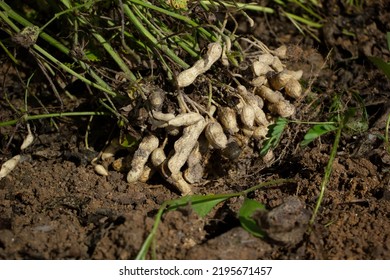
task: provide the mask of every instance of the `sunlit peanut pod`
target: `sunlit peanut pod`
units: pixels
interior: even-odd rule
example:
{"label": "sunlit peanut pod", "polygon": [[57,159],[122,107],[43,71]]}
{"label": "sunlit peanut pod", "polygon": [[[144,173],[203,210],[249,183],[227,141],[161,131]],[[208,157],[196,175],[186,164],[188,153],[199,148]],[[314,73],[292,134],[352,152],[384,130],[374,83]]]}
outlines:
{"label": "sunlit peanut pod", "polygon": [[258,60],[258,61],[267,65],[271,65],[274,60],[274,56],[272,54],[268,53],[266,53],[259,55]]}
{"label": "sunlit peanut pod", "polygon": [[170,121],[170,120],[175,118],[175,115],[172,113],[164,113],[160,111],[153,110],[152,113],[153,118],[157,120],[166,122]]}
{"label": "sunlit peanut pod", "polygon": [[268,131],[268,127],[263,125],[262,126],[256,127],[253,131],[252,137],[257,140],[265,139],[267,135]]}
{"label": "sunlit peanut pod", "polygon": [[300,98],[302,94],[302,87],[298,80],[292,79],[286,84],[285,89],[285,93],[289,96],[296,99]]}
{"label": "sunlit peanut pod", "polygon": [[263,85],[267,82],[267,80],[266,76],[258,76],[260,77],[256,77],[250,81],[251,85],[255,87],[259,87]]}
{"label": "sunlit peanut pod", "polygon": [[274,56],[273,62],[272,62],[271,66],[276,72],[280,72],[284,70],[284,68],[285,68],[283,64],[277,56]]}
{"label": "sunlit peanut pod", "polygon": [[211,145],[213,147],[217,149],[224,149],[226,146],[228,142],[227,136],[225,134],[222,127],[219,123],[215,121],[210,123],[206,126],[205,133],[207,139]]}
{"label": "sunlit peanut pod", "polygon": [[21,146],[20,145],[20,150],[24,150],[32,144],[34,140],[34,137],[31,131],[29,124],[27,124],[28,133],[23,142]]}
{"label": "sunlit peanut pod", "polygon": [[104,176],[108,176],[109,175],[108,172],[104,166],[99,164],[96,164],[94,167],[95,172],[100,175]]}
{"label": "sunlit peanut pod", "polygon": [[222,46],[218,43],[212,43],[208,45],[208,49],[207,53],[205,57],[199,60],[190,68],[183,71],[178,75],[176,79],[178,87],[184,87],[188,86],[194,82],[199,75],[204,73],[209,70],[214,63],[219,59],[222,53]]}
{"label": "sunlit peanut pod", "polygon": [[294,79],[298,81],[302,78],[303,74],[303,70],[295,70],[297,71],[290,70],[286,70],[288,69],[284,70],[287,71],[292,77]]}
{"label": "sunlit peanut pod", "polygon": [[166,156],[163,148],[161,147],[160,147],[156,149],[151,153],[151,161],[153,165],[153,166],[158,167],[166,160]]}
{"label": "sunlit peanut pod", "polygon": [[18,164],[21,160],[21,156],[20,155],[16,155],[2,164],[0,171],[0,179],[1,179],[7,176]]}
{"label": "sunlit peanut pod", "polygon": [[266,115],[263,110],[257,107],[253,107],[255,108],[254,114],[255,112],[255,123],[260,126],[268,126],[269,124],[269,122]]}
{"label": "sunlit peanut pod", "polygon": [[292,116],[295,112],[295,108],[291,103],[286,100],[282,101],[278,102],[280,103],[271,103],[268,105],[268,109],[273,113],[282,117],[288,117]]}
{"label": "sunlit peanut pod", "polygon": [[280,92],[276,91],[273,90],[265,86],[261,86],[261,87],[256,89],[255,93],[257,94],[264,99],[271,103],[277,103],[282,100],[284,100],[284,98],[282,94]]}
{"label": "sunlit peanut pod", "polygon": [[193,124],[184,128],[182,136],[175,142],[174,147],[174,153],[168,161],[167,166],[170,172],[170,173],[174,174],[179,173],[181,169],[186,162],[192,150],[195,146],[200,135],[203,131],[206,125],[206,121],[203,119]]}
{"label": "sunlit peanut pod", "polygon": [[177,127],[184,126],[188,126],[193,124],[203,119],[202,115],[198,114],[200,113],[191,112],[189,113],[185,113],[177,115],[176,117],[168,121],[168,125]]}
{"label": "sunlit peanut pod", "polygon": [[276,49],[272,51],[272,54],[280,58],[281,59],[285,59],[287,56],[287,46],[285,45],[283,45],[281,46]]}
{"label": "sunlit peanut pod", "polygon": [[292,79],[292,75],[291,75],[290,71],[286,71],[284,70],[281,72],[273,74],[275,75],[271,75],[268,77],[268,81],[270,85],[273,90],[280,90],[285,87],[288,82]]}
{"label": "sunlit peanut pod", "polygon": [[240,113],[240,118],[242,123],[248,128],[252,128],[254,124],[255,120],[255,110],[253,106],[249,105],[245,105],[242,109]]}
{"label": "sunlit peanut pod", "polygon": [[131,162],[131,170],[128,172],[127,177],[127,182],[130,182],[128,183],[134,182],[138,180],[142,174],[145,165],[150,155],[154,150],[158,148],[159,142],[158,138],[152,135],[145,137],[141,142],[138,148],[134,154],[133,158]]}
{"label": "sunlit peanut pod", "polygon": [[252,70],[255,76],[261,76],[266,74],[272,70],[270,66],[262,62],[258,61],[254,61],[252,65]]}
{"label": "sunlit peanut pod", "polygon": [[237,124],[236,113],[233,108],[227,107],[220,107],[218,111],[218,118],[220,122],[225,129],[229,134],[233,134],[238,133],[239,129]]}

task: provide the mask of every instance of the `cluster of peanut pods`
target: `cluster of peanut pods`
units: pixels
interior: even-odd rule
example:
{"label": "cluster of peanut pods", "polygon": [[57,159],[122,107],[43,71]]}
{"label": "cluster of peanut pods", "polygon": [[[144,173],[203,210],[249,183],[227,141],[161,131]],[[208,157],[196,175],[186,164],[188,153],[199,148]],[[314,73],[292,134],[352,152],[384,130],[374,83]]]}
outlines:
{"label": "cluster of peanut pods", "polygon": [[[289,117],[295,113],[295,108],[289,100],[297,99],[301,96],[302,90],[299,80],[302,75],[302,71],[289,71],[281,61],[285,55],[286,49],[284,46],[272,52],[264,52],[251,62],[252,73],[247,87],[239,85],[228,93],[238,98],[239,102],[230,107],[216,103],[208,107],[182,105],[189,99],[183,98],[178,98],[180,110],[178,114],[162,111],[166,96],[162,91],[151,92],[147,99],[148,104],[150,131],[157,133],[145,136],[140,143],[132,158],[126,180],[130,183],[138,181],[147,181],[153,172],[158,170],[165,179],[183,195],[192,194],[191,185],[202,182],[204,171],[204,163],[211,150],[221,150],[221,154],[233,158],[239,155],[235,154],[241,145],[248,145],[249,141],[264,140],[268,131],[268,127],[276,116]],[[190,68],[180,73],[177,78],[177,87],[182,88],[190,85],[196,81],[197,77],[210,69],[214,63],[220,59],[223,49],[219,43],[213,43],[209,45],[207,54]],[[101,159],[113,157],[119,144],[111,144],[102,154]],[[106,175],[101,165],[96,165],[95,169],[99,174]],[[174,145],[166,145],[170,139],[175,139]],[[167,151],[168,146],[174,147]]]}

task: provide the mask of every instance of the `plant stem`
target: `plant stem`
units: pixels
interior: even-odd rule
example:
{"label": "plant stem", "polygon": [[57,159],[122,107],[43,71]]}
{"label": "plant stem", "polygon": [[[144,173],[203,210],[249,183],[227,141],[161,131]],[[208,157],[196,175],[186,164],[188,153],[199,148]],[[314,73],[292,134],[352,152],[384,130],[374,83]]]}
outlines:
{"label": "plant stem", "polygon": [[320,189],[320,193],[318,198],[311,218],[309,224],[312,225],[315,221],[318,212],[324,197],[325,191],[330,178],[333,167],[333,163],[335,159],[341,135],[341,132],[343,128],[343,122],[340,122],[339,126],[337,130],[336,134],[330,155],[327,165],[325,169],[325,173],[321,183]]}
{"label": "plant stem", "polygon": [[35,115],[27,115],[20,119],[16,119],[3,122],[0,122],[0,127],[7,126],[15,125],[16,124],[20,121],[22,120],[27,121],[39,119],[49,118],[58,117],[68,117],[89,116],[103,116],[112,115],[106,112],[61,112],[59,113],[54,113]]}

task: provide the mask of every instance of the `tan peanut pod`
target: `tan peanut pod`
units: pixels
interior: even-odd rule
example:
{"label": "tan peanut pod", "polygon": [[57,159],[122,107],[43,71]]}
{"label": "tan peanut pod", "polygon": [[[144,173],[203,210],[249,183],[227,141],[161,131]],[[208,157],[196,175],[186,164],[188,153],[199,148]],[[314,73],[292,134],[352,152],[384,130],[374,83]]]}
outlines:
{"label": "tan peanut pod", "polygon": [[263,125],[258,127],[257,127],[254,129],[252,137],[255,139],[259,140],[262,139],[266,138],[268,131],[268,127]]}
{"label": "tan peanut pod", "polygon": [[267,82],[267,80],[266,76],[258,76],[260,77],[255,77],[253,80],[252,78],[251,85],[255,87],[259,87],[263,85]]}
{"label": "tan peanut pod", "polygon": [[191,187],[184,179],[181,172],[177,172],[179,173],[173,174],[167,178],[167,181],[173,185],[180,191],[182,196],[184,196],[189,195],[193,193]]}
{"label": "tan peanut pod", "polygon": [[291,103],[286,100],[282,101],[281,101],[278,103],[269,104],[268,107],[269,110],[273,113],[278,115],[282,117],[288,117],[292,116],[295,112],[295,108]]}
{"label": "tan peanut pod", "polygon": [[258,61],[263,63],[267,65],[271,65],[272,64],[274,60],[274,56],[272,54],[268,53],[263,53],[265,54],[261,54],[258,58]]}
{"label": "tan peanut pod", "polygon": [[155,171],[155,170],[150,167],[151,166],[146,165],[145,166],[140,177],[139,177],[138,181],[141,182],[145,183],[146,182],[151,178]]}
{"label": "tan peanut pod", "polygon": [[253,130],[248,128],[244,128],[246,127],[242,128],[241,127],[241,131],[246,137],[251,138],[253,134]]}
{"label": "tan peanut pod", "polygon": [[153,165],[153,166],[158,167],[166,160],[166,156],[163,148],[161,147],[160,147],[156,149],[151,153],[151,161]]}
{"label": "tan peanut pod", "polygon": [[242,109],[240,113],[240,118],[242,123],[248,128],[252,128],[254,124],[255,120],[255,109],[250,105],[245,105]]}
{"label": "tan peanut pod", "polygon": [[206,72],[221,56],[222,52],[222,48],[220,44],[215,42],[214,43],[210,43],[208,46],[208,49],[206,57],[203,59],[206,61],[205,70]]}
{"label": "tan peanut pod", "polygon": [[199,60],[190,68],[181,72],[177,77],[177,83],[178,87],[184,87],[188,86],[193,83],[196,78],[201,74],[209,70],[212,65],[219,59],[222,53],[222,46],[218,43],[212,43],[208,45],[208,51],[205,57]]}
{"label": "tan peanut pod", "polygon": [[274,55],[280,58],[281,59],[285,59],[287,56],[287,46],[285,45],[283,45],[279,47],[273,51],[272,50],[273,55]]}
{"label": "tan peanut pod", "polygon": [[22,144],[20,148],[20,150],[23,150],[30,146],[34,140],[34,137],[31,131],[30,126],[27,122],[27,127],[28,133]]}
{"label": "tan peanut pod", "polygon": [[257,95],[253,95],[256,101],[255,104],[257,104],[257,105],[261,110],[264,106],[264,101],[261,97]]}
{"label": "tan peanut pod", "polygon": [[159,142],[158,138],[152,135],[144,138],[141,142],[138,148],[134,154],[133,158],[131,162],[131,170],[128,172],[127,177],[127,182],[132,183],[130,182],[134,182],[138,180],[142,174],[145,165],[150,155],[153,151],[154,150],[158,148]]}
{"label": "tan peanut pod", "polygon": [[181,172],[180,172],[173,174],[169,171],[168,165],[166,161],[162,164],[161,164],[159,169],[161,174],[165,178],[167,182],[176,188],[183,196],[186,195],[192,194],[192,190],[190,185],[185,181]]}
{"label": "tan peanut pod", "polygon": [[152,113],[153,118],[160,121],[167,122],[170,120],[175,118],[175,115],[172,113],[163,113],[160,111],[153,110]]}
{"label": "tan peanut pod", "polygon": [[160,110],[162,107],[165,99],[165,95],[162,91],[158,90],[156,90],[151,93],[148,98],[150,104],[153,110]]}
{"label": "tan peanut pod", "polygon": [[284,70],[284,68],[285,68],[283,64],[277,56],[274,56],[274,59],[271,65],[271,66],[276,72],[280,72]]}
{"label": "tan peanut pod", "polygon": [[302,87],[300,83],[296,80],[295,79],[291,79],[285,86],[285,93],[289,96],[296,99],[300,97],[301,97],[302,93]]}
{"label": "tan peanut pod", "polygon": [[252,70],[256,77],[257,76],[261,76],[266,74],[270,71],[272,71],[271,67],[268,65],[262,62],[258,61],[254,61],[252,65]]}
{"label": "tan peanut pod", "polygon": [[280,90],[285,87],[285,86],[292,78],[290,71],[284,71],[283,69],[283,71],[269,77],[268,80],[268,81],[270,85],[273,90]]}
{"label": "tan peanut pod", "polygon": [[262,126],[267,126],[269,125],[269,121],[268,121],[266,116],[263,110],[259,108],[255,108],[255,121],[257,125]]}
{"label": "tan peanut pod", "polygon": [[192,67],[181,72],[177,77],[177,83],[178,87],[183,88],[181,87],[186,87],[192,84],[195,80],[202,72],[201,67],[198,67],[204,65],[204,61],[202,58],[201,60],[196,62],[196,64]]}
{"label": "tan peanut pod", "polygon": [[180,129],[176,127],[170,126],[166,126],[165,129],[168,134],[172,136],[178,136],[180,133]]}
{"label": "tan peanut pod", "polygon": [[100,175],[104,176],[108,176],[109,175],[108,172],[104,166],[99,164],[96,164],[94,167],[95,172]]}
{"label": "tan peanut pod", "polygon": [[186,181],[191,184],[193,184],[201,182],[204,173],[204,169],[203,166],[199,163],[195,165],[186,169],[183,173],[183,176]]}
{"label": "tan peanut pod", "polygon": [[278,91],[274,91],[271,89],[265,86],[261,86],[261,87],[256,89],[256,94],[257,94],[264,99],[271,103],[277,103],[282,100],[284,100],[284,99],[283,95],[279,92]]}
{"label": "tan peanut pod", "polygon": [[0,171],[0,179],[1,179],[7,176],[18,164],[21,160],[21,156],[20,155],[16,155],[2,164]]}
{"label": "tan peanut pod", "polygon": [[227,107],[220,107],[218,113],[218,117],[220,122],[229,134],[234,134],[238,132],[239,130],[237,123],[236,114],[234,110],[234,109]]}
{"label": "tan peanut pod", "polygon": [[296,70],[298,71],[289,70],[285,69],[284,71],[287,71],[292,77],[294,79],[298,81],[302,78],[303,74],[303,70]]}
{"label": "tan peanut pod", "polygon": [[213,147],[217,149],[224,149],[226,146],[228,142],[227,136],[226,136],[220,123],[216,122],[211,122],[206,126],[205,133],[207,139],[212,146]]}
{"label": "tan peanut pod", "polygon": [[264,155],[262,159],[263,159],[264,163],[268,164],[272,163],[272,162],[275,158],[275,156],[272,150],[268,150],[268,152]]}
{"label": "tan peanut pod", "polygon": [[177,115],[176,117],[168,121],[168,125],[176,127],[184,126],[188,126],[193,124],[203,119],[203,118],[199,113],[191,112],[189,113],[185,113]]}
{"label": "tan peanut pod", "polygon": [[187,160],[187,164],[188,168],[183,172],[183,176],[186,181],[192,184],[194,183],[198,183],[202,179],[204,170],[203,166],[201,165],[202,155],[200,151],[199,141],[195,146],[193,150],[191,152]]}
{"label": "tan peanut pod", "polygon": [[104,161],[110,158],[114,157],[115,153],[121,149],[121,147],[117,138],[113,138],[110,143],[104,150],[101,155],[101,159]]}
{"label": "tan peanut pod", "polygon": [[241,85],[238,85],[237,88],[238,93],[242,96],[246,96],[248,93],[248,91],[245,86]]}
{"label": "tan peanut pod", "polygon": [[192,150],[195,146],[200,135],[205,128],[206,122],[203,118],[194,124],[186,127],[183,131],[183,135],[175,142],[174,147],[174,153],[172,157],[168,161],[167,166],[170,172],[170,173],[174,174],[179,173],[181,169],[187,160]]}

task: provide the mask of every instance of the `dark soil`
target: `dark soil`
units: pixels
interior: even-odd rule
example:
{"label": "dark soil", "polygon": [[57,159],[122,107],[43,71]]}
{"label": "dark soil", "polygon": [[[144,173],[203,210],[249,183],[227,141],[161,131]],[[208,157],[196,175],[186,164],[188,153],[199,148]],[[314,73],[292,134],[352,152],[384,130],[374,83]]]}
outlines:
{"label": "dark soil", "polygon": [[[237,212],[244,199],[238,197],[221,204],[204,218],[200,218],[190,207],[164,214],[155,243],[156,258],[161,259],[390,259],[390,157],[383,140],[387,118],[390,112],[390,82],[369,60],[367,56],[376,56],[390,62],[390,55],[386,42],[386,32],[390,31],[390,3],[386,1],[366,1],[362,9],[347,6],[339,1],[324,1],[322,12],[327,21],[322,31],[314,31],[322,42],[300,34],[288,20],[281,16],[254,15],[256,26],[251,32],[272,48],[284,44],[289,46],[291,68],[304,69],[307,87],[310,81],[325,104],[336,93],[342,94],[344,103],[352,102],[352,94],[360,94],[368,113],[368,128],[358,133],[344,130],[325,196],[313,227],[306,232],[307,219],[314,209],[334,139],[334,134],[327,135],[304,148],[298,145],[309,125],[290,124],[275,152],[278,158],[272,165],[260,170],[254,165],[242,167],[238,164],[232,167],[232,173],[195,189],[195,193],[223,193],[239,191],[265,181],[281,178],[293,178],[296,183],[261,189],[251,194],[251,198],[263,203],[273,214],[259,214],[259,223],[267,223],[268,238],[256,238],[240,227]],[[150,231],[157,211],[164,201],[179,197],[157,176],[149,183],[127,184],[124,174],[111,170],[108,178],[96,175],[90,162],[108,139],[114,121],[103,117],[94,119],[90,137],[90,149],[85,149],[84,140],[89,118],[56,118],[58,129],[46,119],[30,122],[36,138],[32,146],[23,152],[23,160],[7,177],[0,180],[0,259],[134,259]],[[5,92],[14,107],[23,108],[25,80],[29,77],[19,69],[19,73],[3,56],[1,72],[0,121],[16,118],[5,100]],[[21,124],[13,127],[1,127],[0,163],[19,153],[18,148],[26,134],[25,125]],[[308,104],[303,104],[296,118],[303,120],[326,120],[326,113],[314,113]],[[43,77],[40,82],[36,80],[31,87],[42,100],[50,100],[50,89]],[[80,106],[64,99],[67,109]],[[240,26],[241,32],[247,32],[248,28],[244,22]],[[343,29],[352,32],[355,36],[346,35]],[[51,100],[52,107],[60,105]],[[37,102],[31,96],[30,103]]]}

